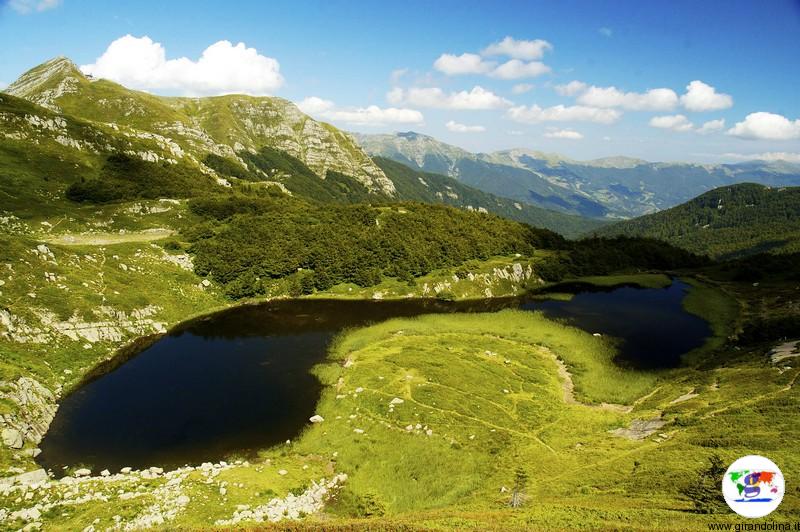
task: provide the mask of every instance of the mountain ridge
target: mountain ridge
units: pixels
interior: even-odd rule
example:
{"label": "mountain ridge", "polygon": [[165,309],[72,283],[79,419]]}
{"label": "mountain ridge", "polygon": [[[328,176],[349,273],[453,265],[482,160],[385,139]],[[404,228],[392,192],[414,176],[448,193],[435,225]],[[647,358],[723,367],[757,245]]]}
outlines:
{"label": "mountain ridge", "polygon": [[[132,194],[149,198],[160,191],[185,196],[214,189],[235,184],[270,187],[322,201],[400,201],[410,199],[498,213],[518,221],[535,224],[573,236],[598,227],[597,223],[527,205],[514,206],[512,201],[471,189],[448,177],[449,184],[435,177],[428,178],[436,190],[422,184],[419,178],[406,179],[405,170],[396,170],[394,179],[403,180],[403,194],[399,194],[391,177],[362,150],[351,135],[329,124],[311,119],[285,98],[236,95],[204,97],[163,97],[129,89],[111,81],[85,76],[71,60],[60,56],[31,69],[0,94],[0,133],[7,141],[0,151],[8,152],[9,164],[21,165],[32,149],[48,159],[47,167],[57,167],[57,159],[71,160],[72,172],[59,171],[68,185],[67,196],[80,201],[112,201]],[[20,198],[20,202],[35,201],[22,192],[26,187],[20,186],[6,192]],[[157,178],[128,183],[125,175],[152,174]],[[10,173],[25,173],[7,166]]]}
{"label": "mountain ridge", "polygon": [[651,213],[679,204],[716,187],[747,181],[774,186],[800,186],[800,165],[782,161],[770,162],[749,161],[735,164],[710,164],[651,162],[623,156],[615,156],[585,161],[576,161],[558,154],[551,154],[525,148],[518,148],[487,153],[473,153],[415,132],[383,135],[354,135],[370,155],[389,157],[422,170],[443,172],[467,184],[496,195],[565,212],[598,218],[623,219]]}

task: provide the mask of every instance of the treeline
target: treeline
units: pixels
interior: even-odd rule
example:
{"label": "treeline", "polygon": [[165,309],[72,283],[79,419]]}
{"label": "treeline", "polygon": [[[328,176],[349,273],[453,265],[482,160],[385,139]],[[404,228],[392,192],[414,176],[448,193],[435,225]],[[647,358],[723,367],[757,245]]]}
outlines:
{"label": "treeline", "polygon": [[439,206],[413,203],[402,203],[389,206],[373,206],[365,204],[320,204],[283,196],[231,194],[193,199],[189,208],[205,221],[186,232],[195,258],[195,271],[201,275],[209,275],[222,285],[231,298],[253,297],[266,293],[269,281],[290,276],[297,278],[301,293],[327,289],[339,283],[350,282],[364,287],[379,283],[383,277],[393,277],[409,282],[436,269],[458,265],[470,259],[487,259],[496,255],[522,254],[529,255],[537,248],[557,248],[566,246],[566,242],[560,235],[490,215]]}
{"label": "treeline", "polygon": [[703,266],[710,262],[708,258],[700,256],[655,239],[624,237],[603,238],[598,236],[568,243],[567,250],[556,254],[540,263],[537,268],[538,275],[547,282],[555,282],[574,277],[597,275],[606,275],[621,271],[642,270],[670,270]]}

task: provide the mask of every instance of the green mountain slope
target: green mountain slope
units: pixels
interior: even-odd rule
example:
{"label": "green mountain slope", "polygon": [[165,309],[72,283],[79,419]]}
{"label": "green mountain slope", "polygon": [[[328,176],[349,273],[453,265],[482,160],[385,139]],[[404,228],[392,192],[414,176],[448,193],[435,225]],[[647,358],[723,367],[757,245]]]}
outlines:
{"label": "green mountain slope", "polygon": [[573,237],[604,225],[603,221],[563,213],[500,197],[466,185],[452,178],[436,173],[418,171],[388,158],[376,157],[375,162],[394,183],[399,197],[409,200],[430,203],[441,203],[470,210],[487,211],[514,220],[555,231],[569,237]]}
{"label": "green mountain slope", "polygon": [[165,98],[131,90],[110,81],[86,77],[67,58],[57,58],[28,71],[6,89],[6,93],[28,100],[50,110],[90,122],[100,128],[112,130],[119,136],[130,139],[151,141],[155,145],[151,150],[134,153],[140,158],[152,161],[169,160],[198,166],[207,173],[214,174],[201,163],[208,153],[230,158],[245,166],[238,154],[242,152],[254,153],[265,147],[282,151],[301,161],[323,181],[329,172],[337,172],[348,176],[376,194],[390,196],[394,193],[392,184],[348,135],[329,125],[317,122],[302,113],[290,102],[280,98],[233,95],[209,98]]}
{"label": "green mountain slope", "polygon": [[[291,102],[275,97],[224,96],[205,98],[164,98],[132,90],[112,82],[83,75],[69,59],[57,58],[28,71],[0,94],[0,135],[0,171],[9,176],[0,185],[21,206],[37,197],[43,170],[53,179],[46,187],[51,201],[64,197],[77,201],[100,202],[164,197],[183,198],[238,186],[277,188],[287,193],[324,202],[376,202],[413,200],[491,212],[573,236],[600,226],[596,223],[492,196],[443,176],[420,177],[394,164],[388,176],[385,162],[378,166],[347,133],[303,115]],[[68,160],[67,172],[60,167]]]}
{"label": "green mountain slope", "polygon": [[674,206],[712,189],[741,182],[753,182],[771,186],[800,186],[800,165],[783,162],[754,161],[738,164],[715,165],[680,163],[654,163],[626,157],[611,157],[589,161],[575,161],[558,155],[523,149],[504,150],[488,154],[474,154],[424,135],[408,132],[391,135],[358,135],[357,139],[369,154],[394,159],[422,170],[444,173],[467,184],[496,195],[535,205],[590,217],[625,218],[643,215]]}
{"label": "green mountain slope", "polygon": [[611,225],[596,231],[602,235],[619,235],[656,238],[697,253],[726,258],[768,251],[779,253],[800,251],[800,187],[772,188],[750,183],[745,183],[719,188],[701,195],[693,200],[664,211]]}

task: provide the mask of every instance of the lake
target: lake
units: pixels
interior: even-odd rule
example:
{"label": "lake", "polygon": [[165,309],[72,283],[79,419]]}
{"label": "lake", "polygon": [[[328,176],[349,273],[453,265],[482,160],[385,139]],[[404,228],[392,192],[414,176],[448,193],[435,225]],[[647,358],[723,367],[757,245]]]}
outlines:
{"label": "lake", "polygon": [[60,477],[65,466],[88,465],[96,472],[106,468],[114,472],[123,467],[171,467],[222,459],[234,452],[243,455],[295,438],[309,421],[320,395],[321,385],[308,370],[324,359],[331,339],[343,329],[362,326],[395,317],[407,317],[430,313],[489,312],[511,307],[541,312],[551,318],[561,319],[587,331],[617,338],[619,353],[616,363],[645,370],[679,366],[681,355],[701,345],[711,333],[707,322],[684,311],[681,304],[688,285],[675,279],[670,287],[662,289],[617,288],[604,290],[579,289],[571,301],[513,298],[460,302],[428,300],[377,301],[351,300],[286,300],[235,308],[181,325],[114,368],[91,379],[63,399],[56,416],[40,446],[38,463]]}

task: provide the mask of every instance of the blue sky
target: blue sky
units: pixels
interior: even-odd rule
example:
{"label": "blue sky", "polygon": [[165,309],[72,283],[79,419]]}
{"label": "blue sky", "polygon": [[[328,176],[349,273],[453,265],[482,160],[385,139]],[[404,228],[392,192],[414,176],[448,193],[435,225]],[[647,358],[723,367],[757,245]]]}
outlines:
{"label": "blue sky", "polygon": [[800,159],[800,2],[775,0],[767,2],[623,2],[424,2],[233,2],[201,4],[181,1],[120,3],[68,0],[0,0],[0,82],[10,83],[26,70],[56,55],[64,55],[98,75],[159,94],[210,94],[236,92],[278,95],[299,103],[310,114],[349,130],[368,132],[419,131],[476,152],[516,147],[556,152],[580,159],[622,154],[651,160],[734,161],[753,156]]}

